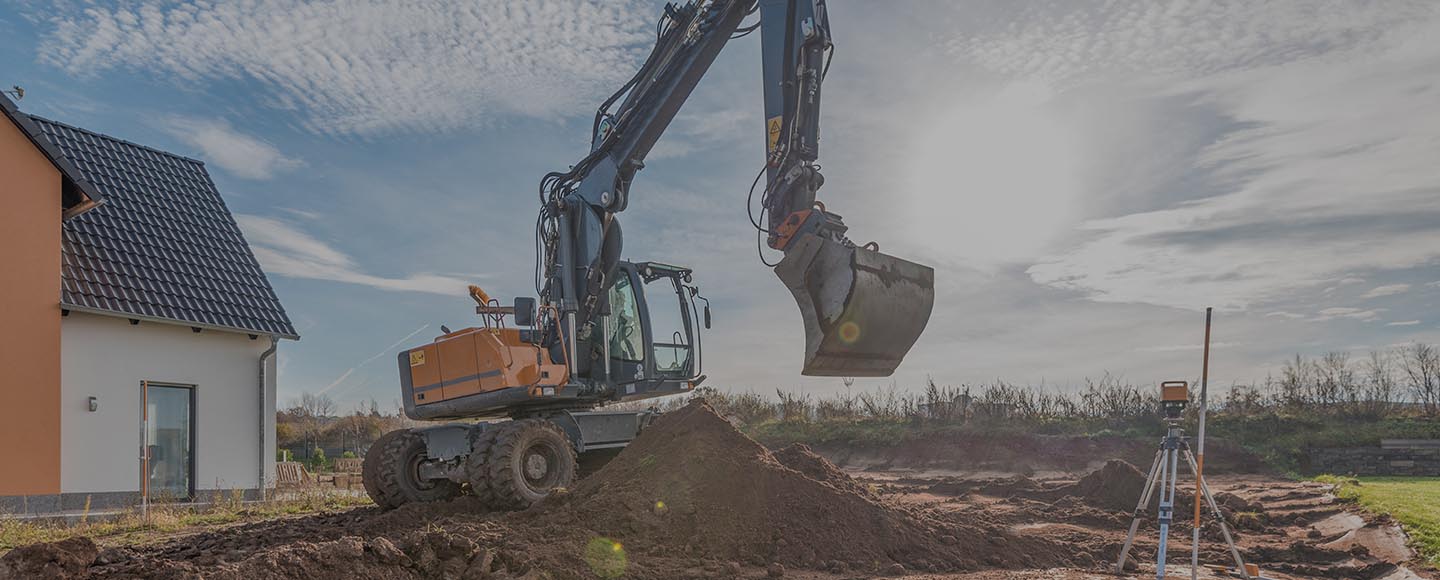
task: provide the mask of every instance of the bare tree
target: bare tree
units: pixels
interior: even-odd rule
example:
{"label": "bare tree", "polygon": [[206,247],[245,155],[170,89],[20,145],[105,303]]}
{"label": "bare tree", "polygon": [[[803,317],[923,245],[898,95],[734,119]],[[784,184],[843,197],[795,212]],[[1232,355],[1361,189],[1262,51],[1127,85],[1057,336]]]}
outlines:
{"label": "bare tree", "polygon": [[1303,407],[1309,397],[1307,393],[1313,383],[1313,365],[1297,353],[1294,359],[1285,363],[1281,370],[1281,378],[1275,383],[1280,391],[1279,395],[1282,405],[1293,408]]}
{"label": "bare tree", "polygon": [[1364,377],[1363,413],[1374,416],[1384,416],[1390,412],[1395,402],[1396,394],[1396,380],[1393,359],[1388,353],[1377,350],[1371,350],[1367,359],[1363,362],[1361,371]]}
{"label": "bare tree", "polygon": [[1315,398],[1320,405],[1331,406],[1345,402],[1354,402],[1359,398],[1354,373],[1349,362],[1349,353],[1340,351],[1332,351],[1327,353],[1314,364],[1315,379],[1314,384]]}
{"label": "bare tree", "polygon": [[336,402],[327,395],[304,392],[288,411],[298,420],[299,425],[305,446],[304,450],[306,459],[310,459],[325,424],[324,418],[331,416],[336,411]]}
{"label": "bare tree", "polygon": [[1433,415],[1440,411],[1440,351],[1433,345],[1417,342],[1399,349],[1400,367],[1416,402],[1420,404],[1427,414]]}
{"label": "bare tree", "polygon": [[303,410],[305,415],[316,418],[332,416],[337,408],[336,402],[327,395],[322,393],[317,395],[306,392],[301,395],[299,406]]}

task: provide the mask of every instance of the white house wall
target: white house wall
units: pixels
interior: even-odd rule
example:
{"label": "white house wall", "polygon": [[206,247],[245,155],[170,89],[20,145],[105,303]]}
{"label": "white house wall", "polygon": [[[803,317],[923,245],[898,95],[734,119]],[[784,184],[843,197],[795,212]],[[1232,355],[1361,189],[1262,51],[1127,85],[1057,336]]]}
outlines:
{"label": "white house wall", "polygon": [[[61,493],[139,491],[140,406],[142,381],[191,385],[195,387],[195,486],[197,490],[254,489],[257,485],[257,453],[263,453],[267,483],[273,487],[274,447],[275,356],[268,359],[266,377],[266,439],[263,452],[259,450],[258,357],[271,345],[267,336],[252,340],[244,334],[207,330],[195,334],[189,327],[149,322],[131,325],[126,319],[72,311],[62,322],[61,388]],[[98,397],[98,411],[89,412],[88,397]]]}

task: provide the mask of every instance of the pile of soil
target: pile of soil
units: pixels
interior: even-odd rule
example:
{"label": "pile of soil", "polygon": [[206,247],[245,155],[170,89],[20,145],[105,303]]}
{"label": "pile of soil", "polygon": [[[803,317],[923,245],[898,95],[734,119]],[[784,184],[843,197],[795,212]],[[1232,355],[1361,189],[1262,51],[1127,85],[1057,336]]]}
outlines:
{"label": "pile of soil", "polygon": [[830,485],[844,491],[848,491],[864,495],[872,495],[871,491],[857,482],[848,474],[803,443],[796,443],[773,452],[775,459],[784,465],[799,472],[816,481]]}
{"label": "pile of soil", "polygon": [[1133,511],[1145,488],[1146,476],[1130,463],[1122,460],[1109,460],[1099,469],[1089,473],[1063,492],[1062,495],[1071,495],[1079,497],[1094,506],[1120,511]]}
{"label": "pile of soil", "polygon": [[555,533],[585,525],[604,537],[621,538],[631,555],[680,555],[764,565],[775,563],[804,568],[836,567],[836,561],[853,570],[885,570],[897,563],[910,570],[961,570],[985,567],[1025,567],[1045,558],[1061,564],[1062,556],[1054,550],[996,549],[997,544],[1029,542],[1004,530],[937,522],[850,488],[847,476],[803,447],[782,452],[798,469],[789,467],[759,443],[742,434],[701,400],[659,418],[614,461],[578,485],[572,493],[552,498],[527,515]]}

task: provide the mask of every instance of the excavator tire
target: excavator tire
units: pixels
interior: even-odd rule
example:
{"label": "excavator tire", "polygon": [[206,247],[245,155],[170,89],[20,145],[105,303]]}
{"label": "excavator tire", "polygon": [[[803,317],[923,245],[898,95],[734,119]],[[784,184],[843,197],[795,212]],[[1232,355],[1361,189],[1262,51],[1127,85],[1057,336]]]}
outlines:
{"label": "excavator tire", "polygon": [[367,493],[375,503],[383,509],[393,509],[406,503],[435,502],[451,499],[461,494],[460,486],[449,480],[419,480],[417,465],[426,458],[426,445],[421,435],[409,430],[403,429],[390,432],[375,441],[366,455],[362,464],[362,480]]}
{"label": "excavator tire", "polygon": [[557,489],[569,487],[575,478],[577,467],[576,453],[569,439],[558,425],[545,419],[524,419],[510,422],[496,429],[495,442],[489,450],[487,461],[489,474],[488,481],[493,506],[499,509],[523,509],[541,500]]}
{"label": "excavator tire", "polygon": [[496,502],[490,484],[489,462],[490,451],[494,446],[500,428],[490,428],[483,431],[474,441],[470,454],[466,457],[465,472],[471,495],[478,499],[485,507],[494,506]]}

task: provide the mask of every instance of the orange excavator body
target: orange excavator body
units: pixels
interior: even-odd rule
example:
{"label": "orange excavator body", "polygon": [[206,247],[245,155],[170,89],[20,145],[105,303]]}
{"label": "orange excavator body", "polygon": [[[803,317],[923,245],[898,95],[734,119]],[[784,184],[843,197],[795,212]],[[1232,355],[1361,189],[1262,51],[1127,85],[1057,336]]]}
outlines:
{"label": "orange excavator body", "polygon": [[418,406],[519,386],[534,391],[531,396],[540,396],[545,387],[553,388],[566,384],[569,380],[567,365],[550,363],[550,354],[535,345],[523,341],[518,328],[472,327],[442,335],[430,343],[407,351],[403,356],[408,357],[411,403]]}

